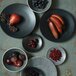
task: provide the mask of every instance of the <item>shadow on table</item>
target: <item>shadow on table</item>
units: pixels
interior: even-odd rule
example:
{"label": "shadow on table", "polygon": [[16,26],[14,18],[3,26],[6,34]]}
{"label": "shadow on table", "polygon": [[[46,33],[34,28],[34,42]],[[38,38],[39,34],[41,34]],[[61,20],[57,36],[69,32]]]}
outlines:
{"label": "shadow on table", "polygon": [[57,68],[57,76],[61,76],[61,73],[59,67],[55,67]]}
{"label": "shadow on table", "polygon": [[59,0],[52,0],[52,8],[57,8],[59,5]]}
{"label": "shadow on table", "polygon": [[34,33],[38,31],[40,21],[40,17],[39,14],[35,13],[34,13],[36,17],[36,22],[35,27],[32,33]]}
{"label": "shadow on table", "polygon": [[[75,30],[76,28],[76,17],[74,17],[75,21]],[[74,35],[76,35],[76,29],[74,32]]]}

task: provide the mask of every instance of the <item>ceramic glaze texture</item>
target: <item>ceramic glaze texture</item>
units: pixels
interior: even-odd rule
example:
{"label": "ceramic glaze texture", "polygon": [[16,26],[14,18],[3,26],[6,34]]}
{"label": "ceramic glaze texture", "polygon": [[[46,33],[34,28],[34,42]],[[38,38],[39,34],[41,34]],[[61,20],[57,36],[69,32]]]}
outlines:
{"label": "ceramic glaze texture", "polygon": [[[50,41],[45,38],[44,37],[41,33],[39,27],[38,30],[37,29],[36,33],[42,36],[44,40],[44,46],[42,50],[36,53],[31,53],[35,56],[44,56],[42,57],[46,56],[48,49],[53,46],[61,46],[65,48],[67,53],[67,58],[65,62],[64,63],[64,64],[58,66],[59,71],[58,72],[59,75],[57,76],[76,76],[76,32],[73,38],[66,42],[60,43],[55,43]],[[23,49],[22,45],[22,41],[21,39],[17,39],[10,37],[4,33],[2,29],[0,27],[0,76],[19,76],[19,73],[11,73],[7,71],[6,71],[2,65],[1,61],[2,59],[2,55],[6,50],[7,49],[12,48],[10,47],[15,47],[15,46],[20,48]],[[76,7],[75,9],[76,5],[76,0],[53,0],[53,4],[52,6],[53,8],[57,7],[55,8],[60,8],[68,11],[72,13],[75,18],[76,18]],[[26,4],[27,2],[27,0],[4,0],[0,2],[0,12],[7,6],[10,4],[15,3],[21,3]],[[66,74],[67,72],[68,74],[71,70],[71,75]],[[41,13],[40,16],[42,15]]]}

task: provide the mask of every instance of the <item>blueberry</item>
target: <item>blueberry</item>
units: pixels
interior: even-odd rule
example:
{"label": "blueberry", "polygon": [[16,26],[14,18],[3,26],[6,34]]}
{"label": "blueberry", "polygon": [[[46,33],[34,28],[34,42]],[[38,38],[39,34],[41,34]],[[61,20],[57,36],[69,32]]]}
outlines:
{"label": "blueberry", "polygon": [[41,5],[39,3],[38,8],[41,8]]}
{"label": "blueberry", "polygon": [[32,3],[33,7],[34,7],[38,9],[44,9],[46,6],[48,2],[47,0],[32,0]]}

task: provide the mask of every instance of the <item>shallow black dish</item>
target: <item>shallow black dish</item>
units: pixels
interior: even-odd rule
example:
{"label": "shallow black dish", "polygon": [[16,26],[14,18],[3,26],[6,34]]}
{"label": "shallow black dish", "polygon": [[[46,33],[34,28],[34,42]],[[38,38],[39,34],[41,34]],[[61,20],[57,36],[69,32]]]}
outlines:
{"label": "shallow black dish", "polygon": [[[47,11],[42,17],[40,23],[40,28],[41,32],[45,38],[46,38],[51,41],[56,42],[63,42],[69,40],[73,35],[75,28],[75,21],[73,16],[71,16],[73,15],[68,12],[64,10],[60,9],[54,9]],[[66,28],[64,32],[63,33],[60,38],[56,39],[54,38],[48,26],[48,20],[47,22],[48,19],[51,15],[52,14],[54,13],[55,14],[59,14],[62,18],[63,16],[63,18],[65,22],[65,26]]]}
{"label": "shallow black dish", "polygon": [[[36,34],[31,34],[33,35],[30,35],[24,38],[22,42],[22,44],[25,50],[29,52],[35,52],[40,51],[41,47],[42,49],[43,44],[43,40],[41,36]],[[28,47],[28,45],[27,45],[29,41],[30,40],[36,40],[37,44],[35,48]]]}
{"label": "shallow black dish", "polygon": [[27,67],[21,72],[21,76],[44,76],[44,75],[43,71],[35,67]]}
{"label": "shallow black dish", "polygon": [[15,4],[10,5],[5,8],[2,12],[3,13],[7,15],[14,13],[16,13],[23,17],[23,21],[19,24],[18,23],[17,29],[18,27],[19,31],[12,33],[14,32],[10,32],[8,25],[1,23],[1,26],[4,32],[10,36],[17,38],[23,38],[23,37],[28,35],[29,34],[33,31],[35,26],[36,20],[35,16],[33,12],[29,7],[24,4],[15,3]]}

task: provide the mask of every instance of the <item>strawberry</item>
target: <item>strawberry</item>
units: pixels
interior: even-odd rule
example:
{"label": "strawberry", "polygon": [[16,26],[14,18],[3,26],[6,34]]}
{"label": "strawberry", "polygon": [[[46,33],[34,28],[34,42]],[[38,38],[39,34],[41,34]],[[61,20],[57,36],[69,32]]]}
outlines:
{"label": "strawberry", "polygon": [[23,61],[19,60],[18,59],[15,63],[14,61],[14,66],[19,67],[21,67],[23,65]]}
{"label": "strawberry", "polygon": [[54,24],[60,34],[62,33],[62,28],[61,27],[62,25],[59,20],[54,17],[51,16],[50,18],[51,20]]}

